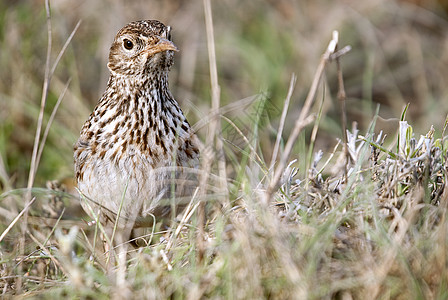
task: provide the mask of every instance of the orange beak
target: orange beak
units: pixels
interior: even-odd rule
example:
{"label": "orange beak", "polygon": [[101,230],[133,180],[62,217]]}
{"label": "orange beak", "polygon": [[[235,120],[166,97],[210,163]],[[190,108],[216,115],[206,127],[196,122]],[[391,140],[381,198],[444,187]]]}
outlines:
{"label": "orange beak", "polygon": [[148,47],[143,51],[147,53],[148,53],[149,56],[151,56],[157,53],[170,50],[174,51],[178,51],[178,48],[170,41],[166,39],[162,38],[161,37],[159,41],[156,45]]}

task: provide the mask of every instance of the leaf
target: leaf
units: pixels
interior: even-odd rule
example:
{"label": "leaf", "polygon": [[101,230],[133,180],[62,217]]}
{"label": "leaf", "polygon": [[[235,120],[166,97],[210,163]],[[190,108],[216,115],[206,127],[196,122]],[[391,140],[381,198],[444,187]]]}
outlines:
{"label": "leaf", "polygon": [[397,157],[397,155],[389,150],[383,147],[383,146],[372,140],[369,140],[361,136],[359,136],[361,140],[362,140],[368,143],[372,146],[376,148],[381,150],[383,152],[388,154],[391,158],[396,159]]}
{"label": "leaf", "polygon": [[410,104],[411,103],[408,103],[405,108],[402,114],[401,119],[400,121],[404,121],[405,120],[405,116]]}

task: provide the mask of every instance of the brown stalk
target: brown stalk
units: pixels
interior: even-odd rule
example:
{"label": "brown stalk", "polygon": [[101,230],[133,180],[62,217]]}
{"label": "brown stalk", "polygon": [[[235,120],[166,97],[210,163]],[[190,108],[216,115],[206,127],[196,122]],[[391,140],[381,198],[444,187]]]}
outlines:
{"label": "brown stalk", "polygon": [[[31,201],[31,189],[34,183],[35,177],[47,135],[55,113],[59,105],[59,102],[54,108],[48,124],[41,143],[40,140],[43,123],[44,112],[48,95],[51,78],[59,62],[80,24],[79,21],[59,53],[51,69],[50,66],[52,43],[52,30],[51,19],[50,4],[49,0],[45,0],[46,19],[47,23],[47,48],[45,68],[43,87],[41,98],[41,103],[37,123],[32,155],[27,187],[28,193],[25,198],[25,207],[28,208]],[[25,236],[27,225],[27,219],[28,215],[27,208],[24,212],[23,221],[21,225],[22,236],[19,241],[19,250],[22,255],[24,251]],[[21,291],[21,279],[19,278],[17,285],[18,291]],[[58,102],[62,101],[62,97],[59,98]]]}
{"label": "brown stalk", "polygon": [[[212,98],[212,111],[218,111],[220,107],[220,87],[218,81],[216,58],[213,23],[210,0],[204,0],[206,24],[207,38],[210,68]],[[220,186],[224,194],[228,193],[226,177],[226,166],[223,149],[223,142],[221,136],[221,123],[217,114],[211,121],[208,142],[212,143],[214,137],[216,140],[216,150],[218,158],[218,166],[219,174],[221,179]]]}
{"label": "brown stalk", "polygon": [[36,199],[37,198],[33,198],[27,203],[23,209],[8,226],[3,232],[0,237],[0,243],[3,239],[8,233],[12,228],[18,221],[21,217],[34,202]]}
{"label": "brown stalk", "polygon": [[[33,185],[37,167],[37,158],[39,141],[42,128],[43,119],[50,79],[50,65],[52,41],[52,30],[49,0],[45,0],[45,5],[47,25],[47,38],[48,36],[44,79],[43,88],[41,99],[41,104],[38,119],[34,143],[29,174],[27,186],[28,191],[29,191],[25,198],[25,207],[23,220],[21,227],[22,234],[19,240],[19,252],[23,256],[25,243],[25,236],[27,228],[28,205],[31,201],[31,192],[30,190]],[[21,293],[22,287],[22,280],[19,276],[16,282],[18,293]],[[22,265],[20,265],[18,271],[22,273]]]}
{"label": "brown stalk", "polygon": [[29,189],[33,186],[34,180],[37,168],[38,150],[39,142],[41,133],[45,107],[48,94],[48,90],[51,78],[50,71],[50,65],[52,42],[52,30],[49,0],[45,0],[45,5],[47,21],[47,38],[48,38],[44,78],[43,89],[41,97],[41,103],[35,136],[33,149],[30,169],[27,187]]}
{"label": "brown stalk", "polygon": [[280,143],[284,127],[288,109],[289,107],[290,100],[292,96],[297,79],[297,76],[294,74],[292,74],[288,91],[283,108],[283,109],[280,121],[277,135],[276,140],[274,147],[270,165],[269,170],[273,170],[277,157],[279,150]]}
{"label": "brown stalk", "polygon": [[[198,257],[201,262],[205,251],[205,247],[203,239],[205,230],[205,204],[202,200],[206,193],[206,187],[214,156],[218,156],[219,157],[218,164],[220,179],[220,188],[227,194],[225,167],[222,139],[220,137],[221,127],[219,118],[219,115],[216,115],[211,118],[207,138],[205,151],[203,153],[202,169],[204,170],[203,176],[200,177],[200,188],[199,195],[201,201],[198,208],[198,234],[197,239]],[[203,0],[207,38],[208,54],[209,58],[211,82],[212,100],[212,104],[211,111],[218,111],[220,104],[220,88],[218,82],[214,36],[213,27],[213,23],[210,0]],[[205,152],[210,152],[215,138],[216,138],[216,155]]]}
{"label": "brown stalk", "polygon": [[[311,106],[313,104],[317,90],[326,66],[331,60],[333,54],[334,56],[338,41],[338,31],[333,31],[333,37],[321,59],[317,69],[309,92],[306,99],[303,107],[292,132],[286,144],[284,152],[276,169],[275,170],[274,175],[267,188],[265,193],[264,202],[267,204],[275,190],[278,188],[279,182],[286,166],[288,160],[298,136],[304,127],[308,124],[306,121],[308,117]],[[345,52],[341,54],[339,55],[345,54]],[[342,49],[345,51],[346,48]]]}
{"label": "brown stalk", "polygon": [[[419,205],[414,205],[407,211],[407,216],[403,216],[396,208],[392,209],[394,217],[397,221],[398,226],[391,235],[391,244],[387,251],[383,255],[379,261],[380,263],[374,267],[372,275],[367,275],[365,279],[366,282],[367,294],[375,300],[380,292],[381,287],[390,271],[394,265],[394,263],[402,245],[408,231],[415,217],[420,209]],[[421,199],[423,196],[423,192],[421,188],[416,191],[416,199]]]}
{"label": "brown stalk", "polygon": [[[344,145],[345,164],[344,171],[344,177],[347,181],[347,176],[349,161],[350,157],[349,156],[347,141],[347,130],[346,101],[346,94],[344,86],[343,76],[340,61],[340,56],[336,56],[335,59],[337,68],[338,88],[338,92],[337,97],[339,101],[341,113],[342,132]],[[335,50],[337,51],[337,45]]]}
{"label": "brown stalk", "polygon": [[56,265],[61,269],[63,273],[68,275],[69,274],[67,271],[57,259],[52,255],[50,251],[45,248],[44,244],[42,244],[36,237],[35,238],[31,232],[27,231],[27,233],[34,242],[38,245],[40,249],[46,253],[55,264]]}
{"label": "brown stalk", "polygon": [[71,77],[67,82],[54,107],[51,114],[45,129],[43,136],[41,140],[37,157],[37,165],[38,165],[47,139],[49,132],[50,129],[55,117],[57,111],[65,95],[69,85],[71,81]]}

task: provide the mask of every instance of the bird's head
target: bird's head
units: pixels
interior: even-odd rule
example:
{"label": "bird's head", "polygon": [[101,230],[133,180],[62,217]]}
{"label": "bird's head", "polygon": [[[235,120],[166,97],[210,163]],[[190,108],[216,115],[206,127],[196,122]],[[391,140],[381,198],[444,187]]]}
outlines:
{"label": "bird's head", "polygon": [[177,51],[177,47],[171,41],[170,27],[165,25],[158,21],[154,20],[144,20],[130,23],[121,29],[117,34],[110,49],[108,67],[111,72],[122,75],[142,75],[160,72],[168,71],[173,63],[173,59],[174,51]]}

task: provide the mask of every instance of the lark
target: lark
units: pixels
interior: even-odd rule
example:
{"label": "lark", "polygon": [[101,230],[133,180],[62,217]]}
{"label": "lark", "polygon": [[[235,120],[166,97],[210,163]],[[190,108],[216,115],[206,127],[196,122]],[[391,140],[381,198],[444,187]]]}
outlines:
{"label": "lark", "polygon": [[130,23],[118,31],[110,49],[108,67],[110,74],[106,89],[92,113],[83,126],[79,138],[74,147],[75,174],[83,208],[92,217],[99,217],[100,222],[127,222],[134,226],[141,220],[167,215],[172,206],[162,200],[169,198],[173,199],[173,190],[179,195],[185,194],[188,189],[179,187],[181,178],[184,182],[189,169],[198,167],[199,153],[197,138],[181,109],[169,90],[168,75],[173,62],[174,53],[179,50],[171,40],[170,27],[155,20],[144,20]]}

